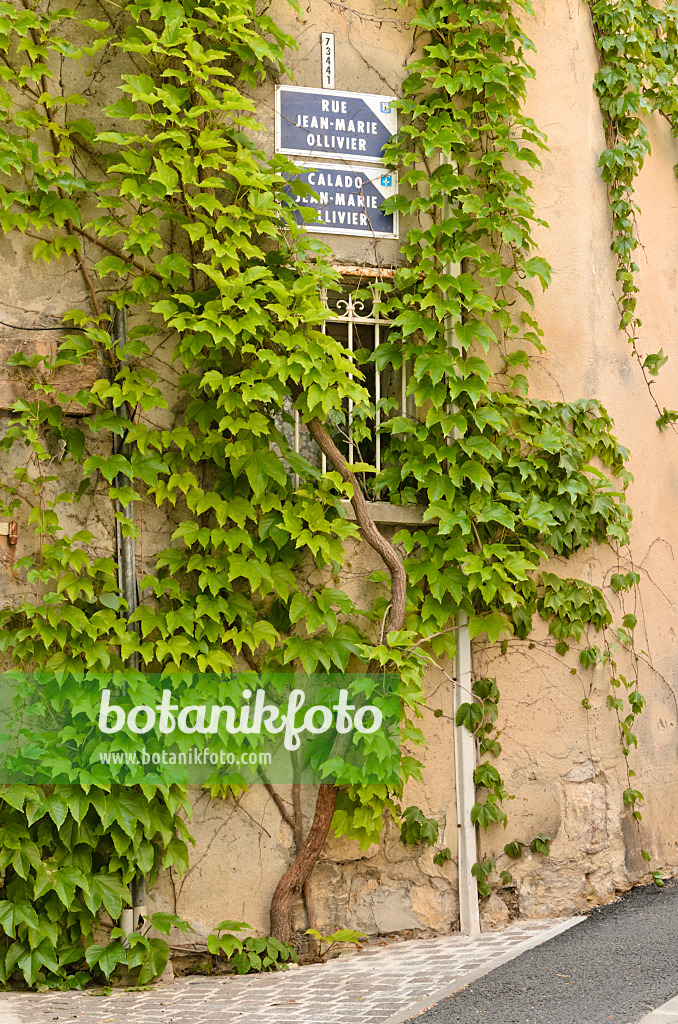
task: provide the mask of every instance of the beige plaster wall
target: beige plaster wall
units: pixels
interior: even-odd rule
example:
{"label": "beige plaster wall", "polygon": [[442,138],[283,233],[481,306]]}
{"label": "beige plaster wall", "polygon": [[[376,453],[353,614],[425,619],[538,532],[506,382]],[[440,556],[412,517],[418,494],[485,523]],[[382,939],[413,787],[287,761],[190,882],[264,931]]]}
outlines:
{"label": "beige plaster wall", "polygon": [[[675,873],[678,863],[678,800],[676,617],[675,597],[678,569],[675,562],[678,439],[673,431],[660,433],[655,423],[657,415],[625,337],[617,332],[615,261],[610,249],[611,223],[606,191],[596,166],[606,139],[592,81],[598,67],[588,9],[580,0],[537,0],[534,19],[524,25],[538,51],[530,57],[538,75],[530,86],[527,111],[548,135],[549,152],[543,156],[543,171],[535,176],[536,209],[550,226],[537,232],[540,250],[554,268],[553,285],[537,302],[537,314],[546,336],[547,353],[534,362],[532,393],[551,399],[599,398],[614,418],[619,441],[631,450],[630,468],[636,478],[629,495],[635,515],[631,546],[620,553],[622,572],[634,566],[641,576],[637,646],[649,654],[640,667],[640,689],[649,703],[638,725],[639,749],[630,756],[638,788],[647,796],[640,831],[623,808],[621,793],[626,784],[613,713],[604,708],[608,682],[602,670],[571,675],[577,659],[547,655],[540,646],[514,645],[507,660],[477,649],[475,671],[496,674],[502,693],[503,754],[501,760],[509,791],[517,796],[508,807],[511,821],[505,834],[490,833],[481,845],[485,851],[499,853],[506,841],[544,831],[554,838],[550,858],[530,854],[515,866],[521,912],[537,917],[569,912],[603,901],[648,874],[640,855],[641,845],[655,855],[653,866]],[[672,166],[678,162],[678,147],[665,120],[657,117],[649,124],[653,150],[638,181],[640,294],[641,352],[656,352],[661,346],[670,358],[653,389],[660,406],[675,407],[678,388],[676,261],[678,230],[678,187]],[[574,563],[554,562],[554,571],[604,584],[618,565],[610,549],[591,550]],[[586,712],[580,704],[592,684],[592,711]]]}

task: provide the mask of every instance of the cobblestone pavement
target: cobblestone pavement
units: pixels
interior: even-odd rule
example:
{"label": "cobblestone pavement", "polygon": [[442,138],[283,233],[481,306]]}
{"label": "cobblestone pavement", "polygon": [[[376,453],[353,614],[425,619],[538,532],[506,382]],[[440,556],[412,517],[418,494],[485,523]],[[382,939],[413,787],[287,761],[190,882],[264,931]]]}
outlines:
{"label": "cobblestone pavement", "polygon": [[304,966],[274,975],[182,978],[149,992],[114,992],[110,997],[97,997],[84,993],[0,994],[0,1024],[65,1024],[68,1020],[80,1024],[273,1024],[394,1024],[417,1012],[449,992],[542,941],[569,924],[561,919],[544,921],[524,921],[514,923],[501,932],[485,933],[473,939],[455,935],[368,947],[352,955],[346,954],[323,965]]}

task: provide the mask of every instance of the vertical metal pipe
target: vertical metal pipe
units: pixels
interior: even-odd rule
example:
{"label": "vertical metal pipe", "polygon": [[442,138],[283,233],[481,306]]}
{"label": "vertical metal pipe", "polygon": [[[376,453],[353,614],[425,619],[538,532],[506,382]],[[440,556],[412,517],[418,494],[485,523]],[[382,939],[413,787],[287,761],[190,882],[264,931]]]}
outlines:
{"label": "vertical metal pipe", "polygon": [[[136,563],[135,542],[133,537],[123,535],[122,525],[116,518],[116,539],[118,570],[118,578],[120,591],[127,604],[126,619],[138,608],[138,593],[136,575]],[[116,357],[119,367],[128,365],[125,349],[127,337],[127,324],[126,309],[115,311],[113,326],[113,336],[116,343]],[[129,458],[131,450],[125,439],[116,433],[113,442],[114,452]],[[132,502],[124,506],[116,499],[117,511],[131,521],[134,517],[134,507]],[[115,485],[119,488],[130,486],[132,482],[123,474],[118,474],[115,479]],[[134,651],[125,664],[134,669],[139,669],[139,655]],[[122,418],[130,420],[131,416],[127,405],[123,404],[117,411]],[[129,624],[128,628],[138,630],[137,624]]]}
{"label": "vertical metal pipe", "polygon": [[144,920],[147,916],[147,889],[145,876],[141,875],[135,877],[132,882],[130,887],[132,898],[133,926],[133,931],[137,932],[141,932],[144,926]]}
{"label": "vertical metal pipe", "polygon": [[[128,619],[138,606],[135,541],[133,537],[123,535],[122,525],[116,518],[116,548],[118,567],[118,578],[120,593],[128,605],[124,617]],[[146,880],[143,875],[133,879],[130,888],[131,910],[124,910],[120,923],[123,930],[140,931],[146,911]],[[113,311],[113,338],[115,342],[115,355],[118,366],[128,366],[125,348],[127,339],[127,320],[126,309]],[[129,458],[132,449],[123,436],[114,433],[113,449],[115,453]],[[116,499],[117,510],[130,520],[134,518],[133,501],[124,506]],[[140,668],[139,654],[134,651],[126,661],[126,665],[136,671]],[[132,481],[124,474],[117,474],[114,485],[119,488],[131,485]],[[117,411],[121,417],[131,420],[130,409],[124,403]],[[138,623],[128,623],[128,629],[138,631]]]}
{"label": "vertical metal pipe", "polygon": [[[324,475],[327,471],[327,460],[326,456],[323,452],[321,455],[321,471]],[[321,294],[323,303],[327,308],[327,293],[325,289],[323,289]],[[322,334],[327,334],[326,324],[326,320],[323,320],[321,327]]]}
{"label": "vertical metal pipe", "polygon": [[[457,806],[458,858],[458,881],[460,924],[461,934],[474,935],[480,933],[477,880],[472,874],[472,868],[477,859],[477,843],[475,826],[471,821],[471,811],[475,801],[475,789],[474,776],[476,756],[474,735],[464,725],[454,725],[455,784]],[[457,652],[455,660],[454,721],[461,704],[472,700],[472,659],[467,614],[459,612],[457,618]]]}
{"label": "vertical metal pipe", "polygon": [[[472,874],[472,868],[478,857],[477,840],[475,825],[471,821],[471,811],[475,801],[475,785],[476,749],[474,737],[466,727],[454,725],[455,777],[458,832],[458,880],[460,919],[460,930],[462,934],[475,935],[480,933],[477,881]],[[454,722],[461,703],[472,701],[472,656],[468,617],[465,612],[460,611],[457,616],[457,652],[455,658]],[[445,319],[445,334],[447,345],[451,346],[453,339],[453,324],[448,313]],[[461,274],[460,264],[448,264],[445,268],[446,275]],[[443,210],[443,220],[449,215],[449,204],[445,202]],[[440,161],[444,164],[451,164],[452,160],[444,153]],[[459,436],[456,428],[452,437]],[[450,411],[456,411],[454,404]]]}
{"label": "vertical metal pipe", "polygon": [[[301,420],[299,411],[294,408],[294,438],[293,447],[296,454],[300,454],[300,426]],[[294,476],[294,485],[295,489],[299,487],[300,480],[299,476],[295,471]]]}
{"label": "vertical metal pipe", "polygon": [[380,342],[380,321],[377,315],[375,319],[374,332],[375,372],[375,446],[376,450],[375,459],[375,464],[376,472],[379,473],[381,469],[381,439],[379,431],[380,423],[381,422],[379,404],[381,397],[381,381],[380,372],[376,363],[376,356]]}
{"label": "vertical metal pipe", "polygon": [[[348,424],[349,446],[349,456],[348,461],[351,466],[354,462],[354,450],[352,426],[353,416],[353,400],[348,398]],[[353,339],[353,304],[352,299],[348,308],[349,315],[348,324],[348,349],[352,355],[354,350]],[[348,378],[353,380],[353,374],[351,373]]]}
{"label": "vertical metal pipe", "polygon": [[[118,924],[121,930],[127,935],[128,935],[135,931],[134,924],[134,911],[132,906],[122,909]],[[129,941],[124,939],[122,941],[124,948],[129,948]],[[130,885],[130,900],[132,900],[131,889]]]}

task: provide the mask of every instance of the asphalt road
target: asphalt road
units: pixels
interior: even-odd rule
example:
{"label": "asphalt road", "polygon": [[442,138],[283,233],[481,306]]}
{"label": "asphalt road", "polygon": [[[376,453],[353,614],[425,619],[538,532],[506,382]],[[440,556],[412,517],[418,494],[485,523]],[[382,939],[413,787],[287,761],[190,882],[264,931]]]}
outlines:
{"label": "asphalt road", "polygon": [[587,920],[540,946],[523,954],[413,1019],[413,1024],[600,1024],[636,1024],[643,1016],[678,994],[678,880],[674,880],[660,890],[653,886],[636,889],[615,903],[590,913]]}

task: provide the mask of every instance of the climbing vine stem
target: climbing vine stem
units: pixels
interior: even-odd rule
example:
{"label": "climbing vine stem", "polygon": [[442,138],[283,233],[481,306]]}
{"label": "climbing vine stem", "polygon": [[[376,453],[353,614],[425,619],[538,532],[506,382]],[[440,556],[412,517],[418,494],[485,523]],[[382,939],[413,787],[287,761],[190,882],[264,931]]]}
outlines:
{"label": "climbing vine stem", "polygon": [[620,330],[626,335],[658,414],[657,424],[663,430],[678,420],[678,411],[660,407],[653,390],[654,380],[669,357],[661,350],[643,356],[640,345],[641,320],[637,311],[639,289],[637,253],[641,245],[637,217],[640,208],[634,198],[634,184],[650,151],[649,124],[652,115],[659,114],[667,119],[674,134],[678,134],[678,86],[676,75],[678,64],[678,5],[671,1],[655,6],[642,0],[592,0],[589,5],[595,39],[600,59],[600,67],[594,82],[606,128],[607,146],[599,160],[600,172],[608,187],[614,235],[612,246],[617,262],[616,278],[619,289]]}

